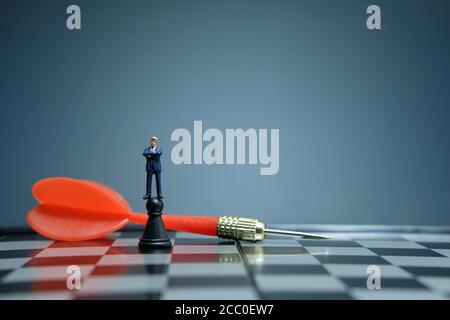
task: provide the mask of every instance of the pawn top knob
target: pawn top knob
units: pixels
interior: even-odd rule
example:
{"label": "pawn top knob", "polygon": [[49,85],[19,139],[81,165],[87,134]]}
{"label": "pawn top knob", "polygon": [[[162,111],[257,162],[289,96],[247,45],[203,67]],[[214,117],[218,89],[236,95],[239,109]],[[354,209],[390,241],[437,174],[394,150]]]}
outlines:
{"label": "pawn top knob", "polygon": [[162,200],[156,197],[151,197],[153,198],[148,199],[146,204],[146,208],[149,213],[161,213],[164,207],[164,204]]}

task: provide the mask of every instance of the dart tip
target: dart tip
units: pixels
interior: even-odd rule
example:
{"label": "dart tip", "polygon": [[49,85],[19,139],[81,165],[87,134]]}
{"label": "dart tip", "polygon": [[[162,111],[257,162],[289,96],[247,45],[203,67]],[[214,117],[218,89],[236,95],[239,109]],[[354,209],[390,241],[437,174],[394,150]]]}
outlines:
{"label": "dart tip", "polygon": [[315,235],[307,235],[303,236],[303,238],[308,239],[330,239],[330,237],[325,235],[319,235],[313,234]]}
{"label": "dart tip", "polygon": [[265,229],[265,233],[273,235],[283,236],[300,237],[306,239],[329,239],[329,237],[325,235],[316,234],[303,232],[297,231],[286,230],[272,229]]}

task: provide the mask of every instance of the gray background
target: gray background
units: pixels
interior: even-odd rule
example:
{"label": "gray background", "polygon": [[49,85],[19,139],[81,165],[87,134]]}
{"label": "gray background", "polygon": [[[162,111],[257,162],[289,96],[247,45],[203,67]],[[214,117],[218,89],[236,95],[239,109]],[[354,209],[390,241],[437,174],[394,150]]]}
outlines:
{"label": "gray background", "polygon": [[[1,193],[2,205],[0,226],[25,226],[25,214],[35,203],[29,190],[36,180],[50,176],[65,176],[90,179],[111,185],[124,195],[136,211],[144,211],[145,161],[141,154],[151,135],[158,135],[163,149],[163,190],[166,197],[166,212],[184,214],[232,214],[259,217],[270,223],[444,224],[450,224],[450,110],[450,36],[450,1],[329,1],[245,0],[121,1],[117,0],[87,1],[39,1],[7,0],[0,4],[0,67]],[[259,166],[174,166],[170,160],[170,133],[177,128],[193,129],[193,120],[203,120],[204,128],[280,128],[280,172],[274,176],[259,176]],[[65,28],[66,6],[76,3],[82,8],[82,31],[70,32]],[[382,8],[382,31],[368,31],[365,26],[367,6],[375,3]]]}

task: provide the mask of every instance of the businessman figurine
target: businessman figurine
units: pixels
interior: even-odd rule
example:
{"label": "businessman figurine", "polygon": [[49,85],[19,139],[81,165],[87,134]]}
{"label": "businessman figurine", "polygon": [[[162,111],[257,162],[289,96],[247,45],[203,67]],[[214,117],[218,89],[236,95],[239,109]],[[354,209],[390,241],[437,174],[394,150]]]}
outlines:
{"label": "businessman figurine", "polygon": [[152,137],[150,141],[150,146],[145,149],[143,153],[147,160],[146,167],[147,174],[146,189],[146,193],[143,199],[146,200],[152,197],[151,196],[152,176],[155,175],[157,193],[157,197],[160,199],[164,198],[161,191],[161,168],[160,157],[162,153],[162,148],[157,146],[158,141],[158,137]]}

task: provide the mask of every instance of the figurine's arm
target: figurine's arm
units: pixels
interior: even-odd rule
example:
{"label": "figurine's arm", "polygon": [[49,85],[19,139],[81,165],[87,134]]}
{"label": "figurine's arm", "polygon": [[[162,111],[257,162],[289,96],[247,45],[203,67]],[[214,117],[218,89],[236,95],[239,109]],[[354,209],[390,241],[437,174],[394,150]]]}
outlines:
{"label": "figurine's arm", "polygon": [[159,159],[162,153],[162,149],[160,148],[159,148],[154,151],[152,151],[152,158]]}
{"label": "figurine's arm", "polygon": [[159,148],[157,152],[156,150],[153,154],[159,156],[163,155],[162,154],[162,148]]}
{"label": "figurine's arm", "polygon": [[146,148],[143,153],[143,156],[147,158],[151,158],[152,151],[147,148]]}

